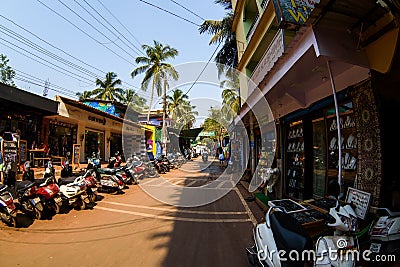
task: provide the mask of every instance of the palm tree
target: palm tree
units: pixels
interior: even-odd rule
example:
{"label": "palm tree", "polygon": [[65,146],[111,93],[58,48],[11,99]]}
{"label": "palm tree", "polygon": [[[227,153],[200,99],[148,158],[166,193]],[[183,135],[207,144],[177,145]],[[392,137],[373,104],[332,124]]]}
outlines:
{"label": "palm tree", "polygon": [[142,45],[142,49],[145,50],[146,56],[140,56],[136,58],[135,63],[144,65],[138,67],[131,72],[131,77],[133,78],[140,74],[144,73],[144,77],[141,83],[141,89],[146,91],[151,81],[152,83],[152,88],[147,119],[148,124],[150,117],[150,112],[153,100],[155,89],[159,97],[162,93],[163,99],[163,125],[162,129],[164,143],[166,140],[166,127],[165,123],[166,111],[166,93],[168,85],[167,79],[170,77],[175,80],[177,80],[179,76],[174,67],[170,64],[165,62],[166,60],[175,58],[178,54],[178,50],[167,45],[164,45],[154,40],[154,46]]}
{"label": "palm tree", "polygon": [[192,106],[188,100],[188,96],[179,89],[172,90],[172,96],[168,95],[167,100],[168,104],[167,105],[168,112],[171,116],[177,127],[187,129],[191,128],[194,124],[196,120],[195,115],[198,115],[198,112],[194,111],[195,106]]}
{"label": "palm tree", "polygon": [[108,100],[116,100],[120,101],[123,100],[124,90],[115,86],[123,84],[122,83],[121,79],[117,79],[117,75],[113,72],[108,72],[106,75],[106,79],[103,81],[97,78],[96,80],[96,84],[98,87],[91,92],[91,96],[95,99]]}
{"label": "palm tree", "polygon": [[92,97],[92,91],[84,91],[83,93],[77,92],[79,93],[75,93],[77,94],[75,95],[79,97],[79,101],[85,101],[83,100],[88,99]]}
{"label": "palm tree", "polygon": [[236,42],[236,38],[235,34],[232,30],[233,17],[232,6],[230,1],[224,0],[216,0],[215,3],[223,5],[226,10],[228,11],[222,20],[207,20],[202,23],[199,28],[200,35],[205,32],[213,35],[208,45],[215,44],[219,44],[223,42],[223,45],[217,53],[214,60],[221,65],[218,65],[219,74],[231,68],[235,69],[238,64],[238,56]]}
{"label": "palm tree", "polygon": [[[223,100],[222,105],[223,103],[221,110],[227,118],[232,119],[238,112],[241,104],[239,92],[240,88],[239,78],[237,74],[232,75],[227,75],[227,79],[220,82],[220,88],[224,88],[221,94],[221,96]],[[231,74],[233,73],[228,73]]]}
{"label": "palm tree", "polygon": [[146,99],[138,95],[135,91],[131,89],[127,89],[126,91],[125,89],[125,94],[122,96],[124,97],[122,101],[122,103],[127,105],[134,110],[141,113],[146,106]]}

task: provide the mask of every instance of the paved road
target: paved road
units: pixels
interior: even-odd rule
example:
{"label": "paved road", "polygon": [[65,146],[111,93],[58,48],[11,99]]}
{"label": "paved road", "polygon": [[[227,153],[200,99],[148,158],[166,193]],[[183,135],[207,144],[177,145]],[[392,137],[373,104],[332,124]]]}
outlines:
{"label": "paved road", "polygon": [[[246,197],[246,193],[239,185],[222,198],[208,205],[192,208],[180,208],[165,204],[151,197],[138,186],[133,185],[121,195],[103,194],[92,209],[80,211],[72,210],[65,214],[58,214],[49,220],[30,221],[22,215],[18,216],[22,225],[16,229],[0,225],[0,266],[160,266],[173,267],[182,266],[249,266],[244,250],[252,241],[252,229],[256,219],[240,192]],[[193,187],[209,183],[217,177],[220,170],[217,164],[205,167],[200,157],[183,165],[181,170],[174,170],[162,176],[166,180],[146,178],[140,184],[162,188],[166,186],[184,186]],[[255,203],[249,203],[251,209],[255,211]],[[254,214],[260,219],[260,214],[257,210]]]}

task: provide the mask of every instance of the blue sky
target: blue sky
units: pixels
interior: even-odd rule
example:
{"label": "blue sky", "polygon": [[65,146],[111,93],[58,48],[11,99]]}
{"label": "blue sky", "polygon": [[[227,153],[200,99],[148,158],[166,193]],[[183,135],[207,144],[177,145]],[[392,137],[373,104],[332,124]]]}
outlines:
{"label": "blue sky", "polygon": [[[138,90],[142,76],[131,79],[130,74],[135,67],[134,59],[141,53],[140,44],[151,44],[156,40],[177,49],[180,54],[170,63],[177,65],[193,62],[204,62],[193,69],[194,77],[200,74],[202,66],[208,61],[216,48],[216,45],[209,45],[210,35],[206,34],[199,35],[197,24],[201,24],[204,19],[221,19],[226,11],[212,0],[201,1],[185,0],[174,1],[170,0],[148,0],[144,1],[136,0],[59,0],[2,0],[0,7],[0,52],[8,57],[10,66],[19,74],[20,79],[34,81],[37,85],[17,80],[15,82],[19,88],[39,94],[43,93],[44,81],[48,80],[59,93],[49,89],[47,97],[52,98],[57,94],[69,96],[75,93],[95,88],[95,74],[101,78],[109,71],[115,72],[122,81],[124,86],[135,89],[146,98],[149,94]],[[216,86],[199,85],[193,86],[189,93],[191,99],[203,98],[220,99],[221,89]],[[184,18],[179,18],[144,2],[152,4]],[[116,34],[112,33],[85,11],[85,9]],[[71,10],[90,23],[90,25],[74,14]],[[43,54],[33,48],[45,49]],[[38,39],[25,30],[29,31],[42,39]],[[191,10],[195,15],[181,7]],[[186,86],[183,91],[190,88]],[[18,40],[24,40],[23,44]],[[60,17],[56,12],[65,18]]]}

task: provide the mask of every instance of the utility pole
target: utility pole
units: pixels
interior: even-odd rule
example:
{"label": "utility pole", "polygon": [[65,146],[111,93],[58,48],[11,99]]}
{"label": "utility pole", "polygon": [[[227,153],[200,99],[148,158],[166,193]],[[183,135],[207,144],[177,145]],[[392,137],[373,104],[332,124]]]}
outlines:
{"label": "utility pole", "polygon": [[165,72],[163,77],[164,81],[163,92],[163,112],[162,131],[162,142],[164,146],[163,153],[165,155],[167,155],[167,138],[166,119],[166,94],[167,80]]}

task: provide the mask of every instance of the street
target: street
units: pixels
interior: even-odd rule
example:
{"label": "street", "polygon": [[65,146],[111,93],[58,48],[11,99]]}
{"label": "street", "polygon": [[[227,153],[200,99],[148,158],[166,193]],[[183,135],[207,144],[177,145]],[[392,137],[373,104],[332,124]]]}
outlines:
{"label": "street", "polygon": [[[65,214],[58,214],[49,220],[37,220],[26,223],[17,228],[11,228],[1,225],[0,238],[0,250],[1,266],[199,266],[249,266],[244,248],[252,243],[252,229],[256,220],[250,209],[254,211],[258,219],[263,215],[254,202],[248,203],[244,200],[247,192],[239,185],[222,198],[210,204],[194,208],[179,208],[165,204],[154,199],[136,185],[131,185],[124,194],[112,195],[101,193],[94,207],[84,211],[72,210]],[[182,169],[175,169],[161,176],[174,185],[198,186],[216,178],[221,171],[216,161],[202,172],[187,172],[202,163],[200,157],[183,165]],[[145,178],[139,183],[162,187],[164,183],[158,183],[159,178]]]}

